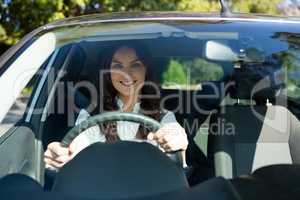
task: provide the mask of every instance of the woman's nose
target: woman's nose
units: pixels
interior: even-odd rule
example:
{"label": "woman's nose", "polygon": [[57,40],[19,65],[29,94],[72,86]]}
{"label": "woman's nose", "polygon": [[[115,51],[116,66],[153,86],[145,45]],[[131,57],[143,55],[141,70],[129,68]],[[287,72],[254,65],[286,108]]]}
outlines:
{"label": "woman's nose", "polygon": [[123,72],[124,72],[125,77],[130,77],[131,78],[133,73],[131,69],[128,67],[129,68],[124,68]]}
{"label": "woman's nose", "polygon": [[129,69],[129,71],[127,70],[123,70],[122,72],[122,76],[124,80],[132,80],[132,71],[131,73]]}

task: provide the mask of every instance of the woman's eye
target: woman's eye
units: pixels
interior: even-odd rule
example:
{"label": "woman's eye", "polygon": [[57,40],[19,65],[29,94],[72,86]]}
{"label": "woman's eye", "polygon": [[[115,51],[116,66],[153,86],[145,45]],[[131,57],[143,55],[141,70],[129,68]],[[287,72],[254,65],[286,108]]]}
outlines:
{"label": "woman's eye", "polygon": [[143,65],[140,63],[135,63],[131,65],[131,67],[137,69],[137,68],[141,68]]}
{"label": "woman's eye", "polygon": [[122,69],[124,67],[120,64],[115,64],[111,66],[113,67],[111,68],[116,69]]}

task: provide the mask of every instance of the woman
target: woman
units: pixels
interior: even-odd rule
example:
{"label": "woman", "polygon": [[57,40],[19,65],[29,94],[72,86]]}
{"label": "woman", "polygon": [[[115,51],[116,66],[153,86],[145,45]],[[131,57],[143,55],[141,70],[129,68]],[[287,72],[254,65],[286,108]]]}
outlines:
{"label": "woman", "polygon": [[[107,54],[103,63],[104,70],[103,82],[103,107],[99,112],[114,111],[118,110],[124,112],[130,112],[142,114],[161,122],[162,126],[157,132],[153,133],[147,131],[147,129],[136,123],[123,121],[110,123],[92,127],[83,132],[73,140],[69,147],[63,147],[61,143],[57,142],[53,142],[49,144],[44,155],[45,164],[47,169],[58,169],[74,157],[81,150],[95,142],[114,142],[118,140],[123,140],[146,139],[155,142],[159,145],[160,149],[166,152],[182,150],[185,166],[185,153],[188,143],[187,136],[185,131],[176,120],[174,113],[161,108],[160,103],[160,98],[157,94],[157,85],[152,82],[150,77],[151,61],[150,56],[145,47],[144,48],[140,43],[128,43],[120,44],[111,48],[104,52]],[[87,119],[91,115],[85,110],[81,110],[75,123],[76,125]],[[98,113],[90,113],[92,115]]]}

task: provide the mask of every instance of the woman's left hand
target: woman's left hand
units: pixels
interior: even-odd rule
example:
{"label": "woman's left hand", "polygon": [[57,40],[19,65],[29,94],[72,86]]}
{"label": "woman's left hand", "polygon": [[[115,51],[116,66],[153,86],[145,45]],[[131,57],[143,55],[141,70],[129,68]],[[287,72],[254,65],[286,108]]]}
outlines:
{"label": "woman's left hand", "polygon": [[152,132],[148,134],[147,139],[156,141],[162,149],[166,152],[170,152],[180,150],[184,151],[187,149],[188,143],[187,135],[183,127],[181,127],[179,123],[175,122],[171,122],[173,123],[168,123],[163,125],[159,130],[154,133]]}

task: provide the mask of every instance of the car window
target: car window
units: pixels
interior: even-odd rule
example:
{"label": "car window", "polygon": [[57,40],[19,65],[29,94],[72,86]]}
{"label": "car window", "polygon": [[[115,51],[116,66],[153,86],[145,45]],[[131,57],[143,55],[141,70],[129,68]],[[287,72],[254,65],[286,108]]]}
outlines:
{"label": "car window", "polygon": [[[216,21],[215,23],[205,22],[201,23],[195,22],[171,22],[127,22],[108,24],[90,24],[82,25],[79,30],[77,26],[63,27],[51,30],[48,36],[51,40],[51,47],[47,50],[48,54],[56,48],[71,45],[77,46],[83,59],[79,56],[75,56],[77,60],[66,71],[67,80],[75,83],[85,80],[94,82],[99,68],[102,53],[107,47],[119,42],[138,41],[144,44],[150,51],[154,64],[151,70],[163,90],[193,90],[202,91],[205,95],[215,93],[212,89],[219,92],[221,83],[231,80],[235,69],[242,67],[257,68],[261,69],[262,76],[271,76],[272,82],[285,87],[287,96],[298,101],[300,96],[299,91],[299,34],[288,30],[296,30],[297,25],[289,24],[286,29],[278,24],[268,23],[240,22],[229,22],[224,23]],[[201,101],[201,104],[206,106],[210,109],[219,105],[224,96],[220,95],[213,100]],[[203,90],[205,84],[213,88]],[[43,37],[42,33],[37,38]]]}
{"label": "car window", "polygon": [[12,59],[0,74],[0,91],[7,91],[7,93],[2,93],[0,94],[2,106],[0,108],[0,122],[2,120],[15,101],[22,91],[32,78],[38,71],[43,64],[50,56],[54,51],[56,47],[55,39],[54,35],[50,33],[46,33],[39,37],[29,46],[20,53],[18,57]]}
{"label": "car window", "polygon": [[33,88],[35,87],[37,80],[39,76],[37,75],[32,77],[32,78],[29,82],[22,90],[11,107],[6,114],[0,124],[0,137],[16,124],[22,119],[24,115],[29,102],[29,99],[32,94]]}
{"label": "car window", "polygon": [[[47,68],[50,68],[53,63],[58,51],[57,51],[51,55],[39,68],[37,72],[35,68],[24,71],[19,71],[18,76],[14,79],[13,86],[14,86],[12,91],[7,91],[6,94],[10,99],[14,99],[13,103],[4,116],[0,124],[0,137],[4,135],[8,130],[16,125],[20,122],[25,122],[23,121],[29,122],[28,113],[38,113],[37,110],[32,109],[30,106],[34,106],[33,102],[37,99],[39,94],[38,89],[39,91],[39,85],[41,86],[43,81],[41,81],[42,77],[45,77],[48,71]],[[21,92],[17,94],[12,92],[14,91],[19,91]],[[21,87],[21,91],[20,90]]]}
{"label": "car window", "polygon": [[283,85],[286,90],[286,94],[288,98],[298,101],[300,101],[300,86],[299,82],[300,68],[300,36],[298,33],[280,32],[266,32],[264,33],[259,33],[254,35],[253,33],[246,33],[242,34],[241,40],[241,44],[249,59],[249,60],[244,63],[259,65],[267,70],[272,71],[272,73],[267,73],[275,84],[279,85]]}
{"label": "car window", "polygon": [[99,70],[99,56],[104,48],[120,41],[140,41],[145,44],[151,53],[155,64],[155,68],[151,69],[163,89],[201,90],[202,85],[208,82],[224,82],[232,79],[234,69],[245,66],[255,69],[261,68],[262,76],[269,76],[274,84],[286,89],[286,93],[287,97],[298,101],[299,96],[299,34],[296,33],[297,26],[289,22],[285,28],[278,23],[260,22],[261,23],[250,22],[229,22],[223,23],[216,21],[215,23],[179,22],[171,22],[126,22],[110,24],[89,24],[81,26],[80,30],[75,26],[59,28],[53,31],[58,46],[63,46],[69,44],[75,44],[80,47],[86,56],[86,61],[82,64],[87,66],[82,72],[81,79],[93,79],[90,74],[94,74],[95,70]]}
{"label": "car window", "polygon": [[51,33],[47,33],[39,37],[34,38],[26,48],[22,48],[17,54],[19,56],[12,56],[9,61],[1,70],[0,83],[1,91],[6,91],[1,93],[1,102],[2,104],[0,108],[0,137],[8,130],[21,120],[29,120],[24,118],[28,112],[32,112],[28,109],[29,105],[30,99],[34,101],[36,100],[38,93],[35,93],[34,89],[36,88],[38,82],[43,75],[46,74],[47,69],[45,68],[51,60],[50,57],[55,57],[56,53],[53,53],[55,49],[55,39]]}
{"label": "car window", "polygon": [[289,44],[289,49],[286,51],[279,54],[283,61],[283,67],[287,70],[286,79],[287,89],[287,93],[288,97],[290,97],[298,101],[300,101],[300,53],[300,35],[298,34],[290,34],[292,35],[287,34],[283,37],[287,38],[285,39]]}
{"label": "car window", "polygon": [[173,89],[171,88],[180,89],[188,89],[193,90],[200,89],[202,82],[213,81],[218,81],[223,78],[224,74],[222,66],[213,62],[210,62],[200,57],[196,57],[194,58],[186,59],[170,58],[170,59],[166,68],[162,75],[162,88],[167,89]]}

